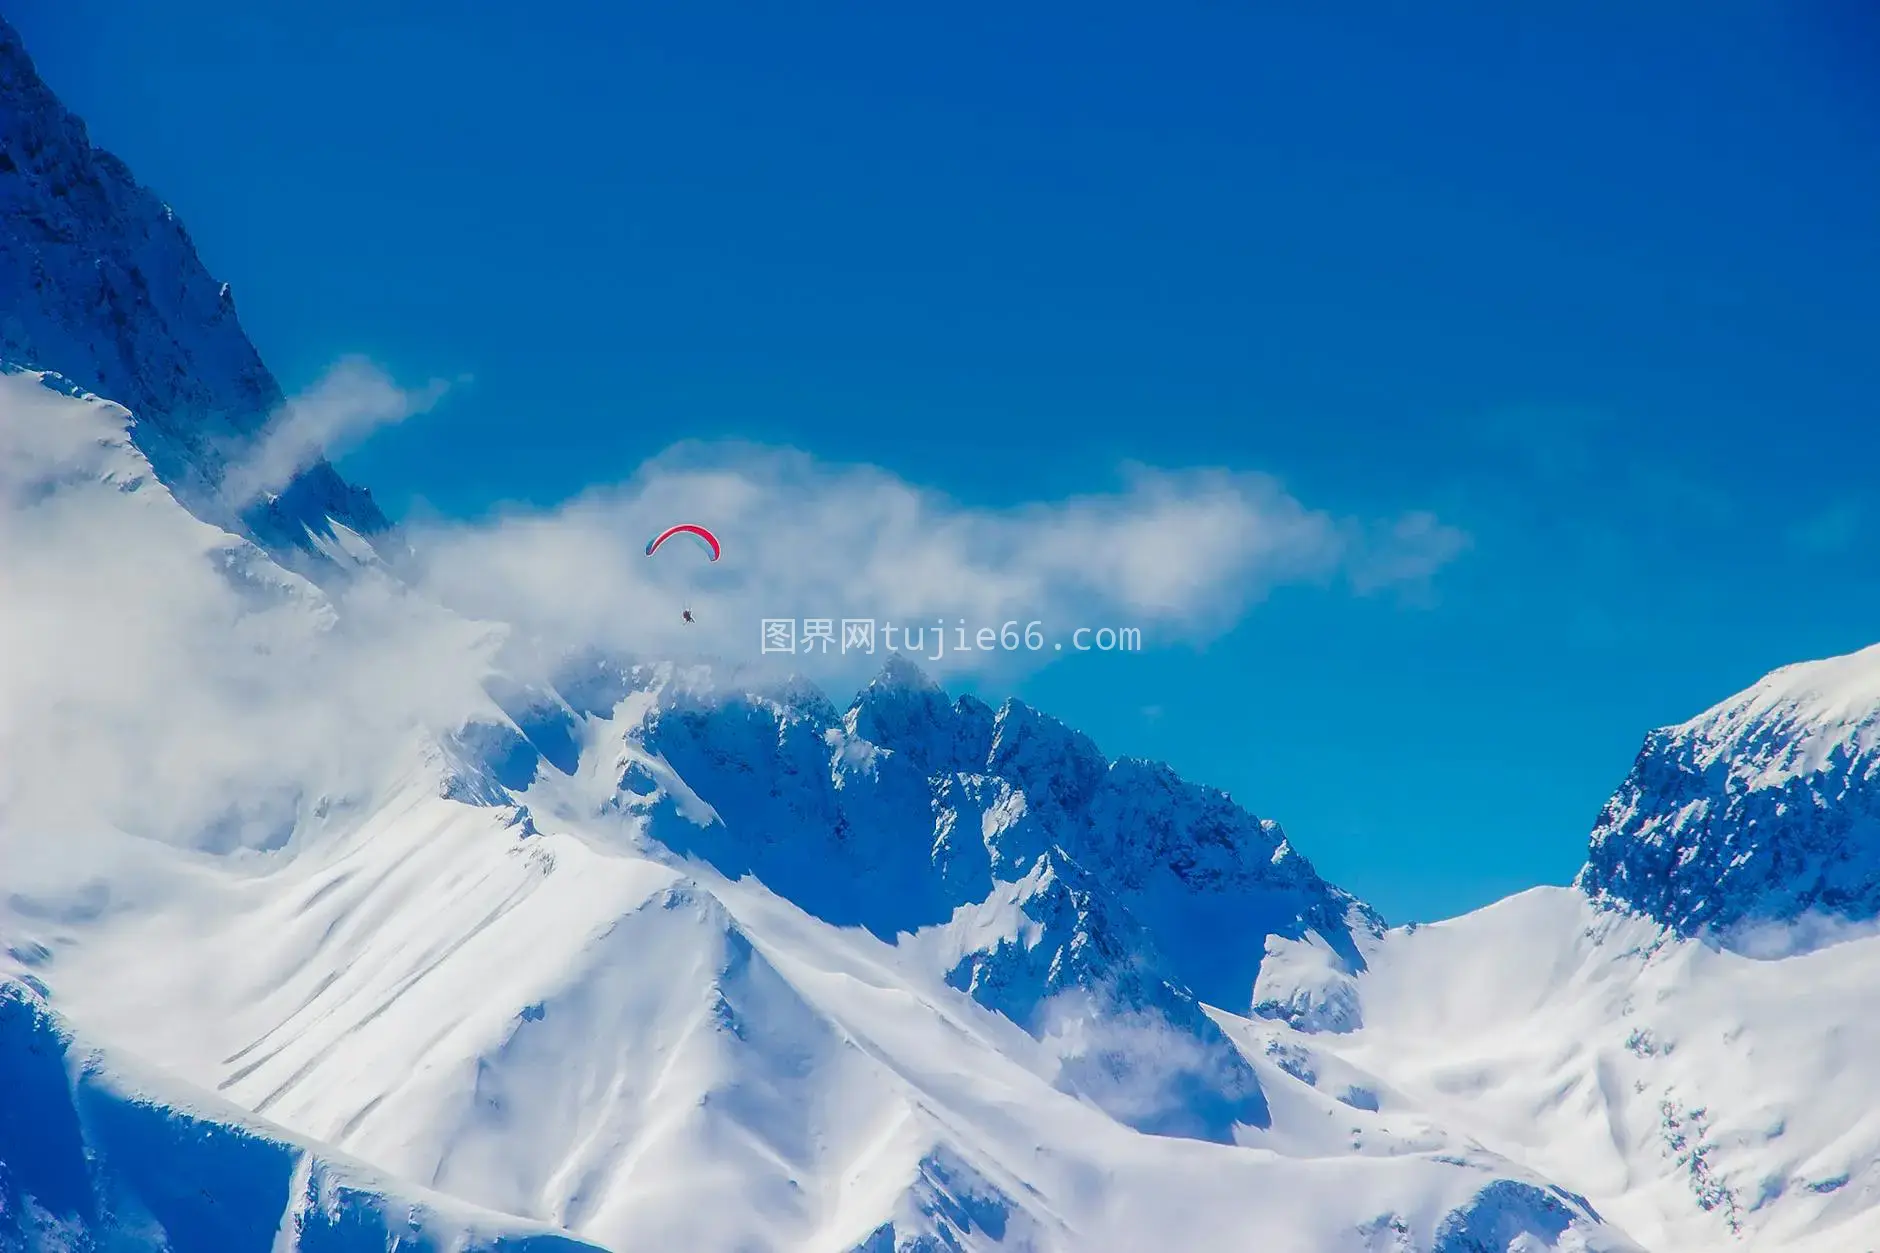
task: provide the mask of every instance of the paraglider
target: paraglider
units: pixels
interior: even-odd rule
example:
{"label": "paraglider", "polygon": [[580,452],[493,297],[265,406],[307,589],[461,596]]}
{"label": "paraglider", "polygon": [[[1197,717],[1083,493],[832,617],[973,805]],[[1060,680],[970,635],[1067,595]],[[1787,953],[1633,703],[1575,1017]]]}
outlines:
{"label": "paraglider", "polygon": [[[645,552],[649,557],[655,554],[666,541],[679,534],[690,534],[701,540],[709,548],[711,562],[719,561],[722,550],[719,541],[711,531],[697,524],[683,523],[668,528],[657,535],[646,545]],[[682,621],[687,624],[696,624],[692,612],[688,604],[682,610]]]}
{"label": "paraglider", "polygon": [[645,549],[646,555],[651,556],[668,540],[677,534],[686,533],[699,537],[708,547],[714,562],[720,558],[721,548],[718,540],[708,529],[695,524],[685,523],[669,527],[650,540]]}

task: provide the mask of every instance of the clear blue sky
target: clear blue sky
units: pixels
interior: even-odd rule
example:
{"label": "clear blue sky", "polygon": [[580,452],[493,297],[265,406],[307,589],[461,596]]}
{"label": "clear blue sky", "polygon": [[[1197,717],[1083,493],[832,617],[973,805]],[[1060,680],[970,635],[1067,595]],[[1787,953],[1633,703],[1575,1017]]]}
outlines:
{"label": "clear blue sky", "polygon": [[1282,822],[1323,871],[1399,919],[1440,917],[1575,870],[1588,826],[1650,726],[1684,718],[1777,665],[1880,640],[1880,20],[1862,3],[1336,6],[1232,4],[810,5],[430,3],[22,0],[8,7],[50,83],[179,211],[290,391],[346,351],[364,351],[402,376],[476,376],[438,412],[379,434],[344,464],[389,507],[474,514],[505,498],[550,503],[631,468],[676,435],[740,436],[878,464],[971,502],[1010,502],[1105,488],[1121,460],[1270,470],[1311,504],[1369,514],[1430,506],[1475,537],[1427,607],[1303,592],[1281,595],[1207,651],[1064,664],[1027,682],[1022,694],[1092,732],[1109,751],[1163,757]]}

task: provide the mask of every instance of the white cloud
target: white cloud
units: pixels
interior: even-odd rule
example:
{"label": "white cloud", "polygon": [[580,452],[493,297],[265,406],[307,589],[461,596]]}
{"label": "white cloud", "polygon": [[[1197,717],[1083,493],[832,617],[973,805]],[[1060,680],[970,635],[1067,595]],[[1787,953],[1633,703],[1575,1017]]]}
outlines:
{"label": "white cloud", "polygon": [[230,463],[224,482],[224,493],[232,504],[243,504],[266,490],[280,487],[321,455],[338,456],[378,427],[394,424],[432,408],[448,388],[442,380],[434,380],[419,389],[405,389],[368,361],[355,357],[341,360],[307,390],[289,399],[272,417],[258,441]]}
{"label": "white cloud", "polygon": [[1228,1141],[1235,1122],[1258,1123],[1265,1121],[1265,1105],[1255,1074],[1231,1044],[1198,1009],[1186,1031],[1155,1009],[1132,1006],[1091,990],[1075,989],[1053,995],[1039,1007],[1038,1037],[1059,1065],[1058,1082],[1068,1090],[1079,1093],[1123,1123],[1144,1131]]}
{"label": "white cloud", "polygon": [[[594,644],[644,653],[704,654],[730,661],[756,660],[760,619],[820,617],[977,627],[1038,620],[1053,640],[1080,626],[1138,626],[1149,644],[1207,638],[1227,628],[1278,584],[1347,581],[1360,592],[1422,582],[1463,547],[1462,534],[1423,514],[1379,520],[1341,518],[1306,506],[1266,476],[1215,469],[1173,470],[1130,467],[1115,492],[1003,510],[971,507],[875,468],[824,463],[800,453],[745,446],[684,445],[655,458],[625,484],[597,489],[552,512],[508,512],[474,525],[442,525],[415,536],[425,589],[465,612],[515,623],[551,648]],[[705,523],[723,540],[724,558],[712,564],[699,547],[679,544],[646,558],[645,539],[679,520]],[[997,663],[999,656],[961,654],[952,664]],[[690,605],[697,623],[683,624],[679,610]]]}
{"label": "white cloud", "polygon": [[[429,528],[412,537],[420,558],[408,589],[371,574],[342,591],[320,591],[178,507],[128,440],[123,409],[53,394],[27,375],[0,376],[0,824],[15,855],[41,830],[118,829],[197,846],[267,845],[322,797],[360,796],[389,767],[409,769],[413,744],[492,708],[481,686],[498,641],[518,633],[533,657],[593,646],[643,656],[713,657],[732,666],[757,662],[760,617],[814,615],[990,625],[1039,619],[1055,638],[1077,626],[1139,626],[1148,645],[1222,631],[1280,582],[1421,577],[1444,556],[1420,521],[1353,522],[1305,506],[1268,478],[1219,471],[1129,470],[1115,492],[1011,509],[972,508],[871,467],[829,465],[797,453],[750,447],[680,447],[655,459],[628,483],[598,489],[558,509]],[[376,372],[344,365],[297,408],[274,438],[350,431],[419,403]],[[711,524],[727,546],[719,564],[683,541],[646,558],[645,539],[680,519]],[[1025,664],[1038,654],[953,655],[937,666]],[[689,602],[699,624],[679,622]]]}
{"label": "white cloud", "polygon": [[1363,595],[1393,588],[1415,596],[1424,593],[1436,572],[1460,556],[1468,548],[1469,538],[1465,532],[1441,522],[1432,513],[1417,511],[1370,527],[1348,547],[1351,554],[1350,580],[1354,589]]}
{"label": "white cloud", "polygon": [[1777,961],[1868,938],[1880,933],[1880,920],[1856,920],[1818,909],[1810,909],[1790,920],[1753,920],[1723,932],[1708,932],[1702,937],[1708,942],[1743,956],[1758,960]]}
{"label": "white cloud", "polygon": [[147,462],[128,443],[125,411],[111,404],[58,397],[26,375],[0,376],[0,828],[9,838],[0,860],[19,872],[22,850],[47,851],[45,833],[117,830],[193,845],[267,842],[293,813],[325,792],[337,799],[371,786],[381,762],[404,760],[421,730],[452,726],[465,711],[483,708],[481,629],[378,583],[363,581],[337,610],[318,590],[266,563],[253,549],[186,514],[150,476]]}

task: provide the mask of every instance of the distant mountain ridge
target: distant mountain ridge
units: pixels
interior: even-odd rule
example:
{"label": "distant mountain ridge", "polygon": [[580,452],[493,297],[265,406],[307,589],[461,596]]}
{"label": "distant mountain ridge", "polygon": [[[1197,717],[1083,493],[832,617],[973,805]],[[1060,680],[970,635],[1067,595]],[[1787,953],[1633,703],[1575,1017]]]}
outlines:
{"label": "distant mountain ridge", "polygon": [[134,441],[179,500],[205,520],[245,532],[280,559],[307,567],[337,524],[363,536],[383,535],[390,525],[367,491],[345,482],[324,458],[315,458],[284,485],[254,501],[226,501],[221,488],[228,459],[249,444],[284,403],[282,391],[239,325],[229,287],[208,274],[180,220],[112,154],[92,146],[84,122],[68,111],[40,78],[16,31],[0,16],[0,363],[59,374],[132,410]]}

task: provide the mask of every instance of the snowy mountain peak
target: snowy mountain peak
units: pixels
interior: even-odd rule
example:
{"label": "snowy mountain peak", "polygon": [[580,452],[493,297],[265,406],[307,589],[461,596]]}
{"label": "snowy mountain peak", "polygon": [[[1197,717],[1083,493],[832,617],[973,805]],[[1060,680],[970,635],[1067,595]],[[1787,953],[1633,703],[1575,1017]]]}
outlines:
{"label": "snowy mountain peak", "polygon": [[940,692],[940,685],[934,680],[914,661],[900,651],[891,653],[881,669],[866,687],[868,691],[886,691],[903,690],[915,692]]}
{"label": "snowy mountain peak", "polygon": [[1642,911],[1680,931],[1731,930],[1745,924],[1820,915],[1845,921],[1880,917],[1880,645],[1845,656],[1785,667],[1686,723],[1653,732],[1596,825],[1579,885],[1598,900]]}
{"label": "snowy mountain peak", "polygon": [[858,695],[842,719],[848,735],[903,755],[926,775],[979,768],[984,759],[986,721],[973,715],[971,705],[957,704],[914,663],[896,655]]}
{"label": "snowy mountain peak", "polygon": [[[1164,764],[1106,757],[1092,739],[1020,701],[1007,700],[996,713],[969,696],[955,701],[909,666],[880,676],[839,716],[826,701],[806,697],[785,706],[757,692],[727,693],[699,684],[654,690],[643,712],[616,730],[645,761],[620,778],[628,799],[602,798],[652,816],[654,837],[729,874],[749,873],[829,921],[866,927],[885,938],[947,923],[959,909],[981,907],[1045,862],[1087,877],[1104,910],[1058,910],[1050,916],[1072,926],[1049,945],[1087,945],[1082,923],[1129,928],[1143,942],[1115,955],[1118,977],[1129,963],[1157,962],[1171,993],[1242,1011],[1250,1007],[1268,935],[1299,941],[1312,934],[1341,961],[1340,979],[1363,968],[1356,937],[1382,930],[1372,910],[1323,881],[1274,824],[1247,813],[1222,791],[1189,783]],[[1292,989],[1282,1003],[1311,1001],[1312,989]]]}
{"label": "snowy mountain peak", "polygon": [[315,459],[277,491],[252,502],[224,500],[223,484],[231,457],[238,457],[284,403],[283,393],[239,325],[229,287],[208,274],[180,220],[113,155],[92,146],[84,122],[67,110],[40,78],[16,32],[0,17],[0,302],[0,364],[58,372],[87,390],[123,405],[134,414],[133,439],[181,502],[206,521],[246,532],[275,554],[305,565],[339,525],[366,537],[384,532],[389,525],[367,492],[346,483],[324,459]]}
{"label": "snowy mountain peak", "polygon": [[1787,777],[1827,767],[1836,751],[1869,752],[1880,737],[1880,647],[1879,643],[1848,655],[1780,667],[1746,690],[1722,702],[1673,730],[1703,743],[1705,761],[1713,762],[1755,751],[1757,743],[1783,741],[1771,764],[1776,773],[1756,780],[1761,787],[1777,784]]}
{"label": "snowy mountain peak", "polygon": [[987,764],[987,772],[1010,778],[1027,793],[1033,809],[1049,827],[1067,833],[1096,794],[1109,769],[1109,763],[1094,741],[1084,734],[1014,698],[1003,703],[996,716]]}

